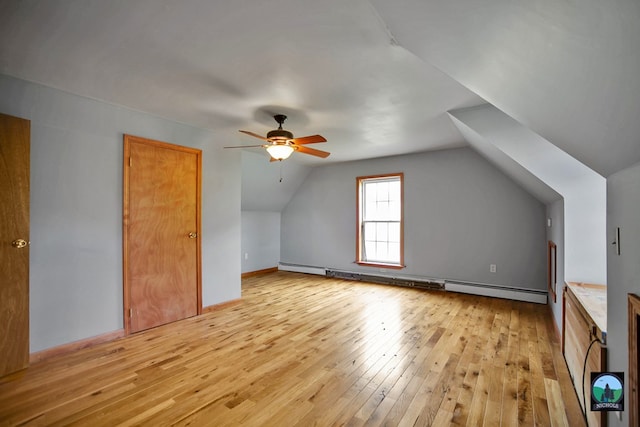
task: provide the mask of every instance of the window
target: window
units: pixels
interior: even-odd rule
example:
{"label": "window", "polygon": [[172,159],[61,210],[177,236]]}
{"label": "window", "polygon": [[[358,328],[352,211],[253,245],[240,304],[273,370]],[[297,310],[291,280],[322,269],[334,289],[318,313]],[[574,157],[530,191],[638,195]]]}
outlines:
{"label": "window", "polygon": [[373,265],[391,268],[403,268],[403,173],[396,174],[362,177],[357,177],[357,193],[358,197],[357,206],[357,263],[365,265]]}

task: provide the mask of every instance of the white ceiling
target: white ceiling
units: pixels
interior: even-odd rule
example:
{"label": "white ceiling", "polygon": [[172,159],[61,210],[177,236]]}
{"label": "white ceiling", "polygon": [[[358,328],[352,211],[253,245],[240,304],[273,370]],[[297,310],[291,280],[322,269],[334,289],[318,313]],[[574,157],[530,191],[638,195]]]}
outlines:
{"label": "white ceiling", "polygon": [[271,114],[283,113],[289,116],[284,126],[298,136],[321,133],[330,142],[313,147],[332,152],[327,160],[296,154],[297,160],[319,163],[352,160],[460,146],[466,143],[446,114],[446,110],[483,103],[482,99],[437,69],[395,44],[374,8],[366,0],[292,0],[180,1],[138,0],[132,1],[70,0],[22,1],[0,2],[0,72],[74,93],[122,105],[200,127],[228,132],[220,145],[256,144],[260,141],[237,132],[240,128],[262,134],[278,126]]}
{"label": "white ceiling", "polygon": [[456,0],[436,1],[414,0],[371,0],[400,44],[449,75],[507,114],[605,177],[640,161],[640,0],[589,0],[569,1],[547,0]]}
{"label": "white ceiling", "polygon": [[[262,134],[277,126],[271,115],[282,112],[290,117],[284,125],[297,136],[321,133],[329,142],[313,146],[333,153],[327,160],[295,153],[290,161],[308,165],[409,153],[466,145],[465,136],[454,126],[447,111],[488,102],[606,177],[640,160],[640,3],[636,0],[582,0],[578,2],[515,0],[370,0],[273,0],[269,1],[155,0],[106,1],[102,0],[0,0],[0,72],[88,97],[103,100],[215,131],[220,137],[217,146],[253,144],[258,141],[236,131],[242,129]],[[504,161],[501,169],[510,175],[521,175]]]}

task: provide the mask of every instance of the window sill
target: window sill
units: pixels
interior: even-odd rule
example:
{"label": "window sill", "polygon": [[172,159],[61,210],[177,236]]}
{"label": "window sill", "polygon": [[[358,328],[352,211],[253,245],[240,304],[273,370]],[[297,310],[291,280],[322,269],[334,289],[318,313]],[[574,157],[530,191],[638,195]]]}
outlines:
{"label": "window sill", "polygon": [[406,266],[399,264],[389,264],[372,262],[360,261],[356,261],[356,264],[363,266],[382,268],[393,269],[402,269],[406,267]]}

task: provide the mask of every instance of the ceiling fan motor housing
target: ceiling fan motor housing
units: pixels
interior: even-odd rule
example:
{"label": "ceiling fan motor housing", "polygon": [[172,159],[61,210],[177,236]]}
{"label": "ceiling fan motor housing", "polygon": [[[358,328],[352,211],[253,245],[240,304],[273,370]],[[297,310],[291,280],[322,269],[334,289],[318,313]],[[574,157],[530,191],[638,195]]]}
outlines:
{"label": "ceiling fan motor housing", "polygon": [[286,140],[288,140],[293,139],[293,134],[290,132],[286,130],[282,129],[277,129],[275,130],[269,131],[267,134],[267,139]]}
{"label": "ceiling fan motor housing", "polygon": [[285,141],[293,139],[293,134],[288,131],[283,129],[282,126],[287,117],[286,115],[278,114],[273,116],[276,121],[279,125],[278,129],[271,131],[267,133],[267,139],[279,141]]}

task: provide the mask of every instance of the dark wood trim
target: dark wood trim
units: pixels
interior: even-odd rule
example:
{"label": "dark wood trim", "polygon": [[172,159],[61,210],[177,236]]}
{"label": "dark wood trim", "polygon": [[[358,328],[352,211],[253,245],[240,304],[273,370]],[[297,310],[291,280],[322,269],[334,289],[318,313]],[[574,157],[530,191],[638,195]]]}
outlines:
{"label": "dark wood trim", "polygon": [[549,240],[548,243],[548,288],[554,303],[557,301],[557,246],[553,241]]}
{"label": "dark wood trim", "polygon": [[564,331],[566,330],[566,308],[565,299],[567,298],[568,286],[565,282],[563,289],[562,315],[562,322],[561,345],[561,351],[564,356],[565,352],[565,335]]}
{"label": "dark wood trim", "polygon": [[69,354],[79,350],[100,344],[110,342],[125,336],[125,332],[123,328],[115,331],[106,333],[96,336],[53,347],[38,352],[30,353],[30,363],[35,363],[57,356]]}
{"label": "dark wood trim", "polygon": [[231,306],[235,305],[241,302],[243,300],[241,299],[235,299],[233,300],[227,301],[222,303],[211,305],[203,308],[202,310],[202,314],[205,314],[214,312],[225,308]]}
{"label": "dark wood trim", "polygon": [[128,234],[130,214],[129,211],[129,206],[130,194],[129,196],[130,181],[129,177],[130,173],[129,169],[130,165],[131,149],[128,134],[123,135],[123,217],[122,232],[123,268],[123,315],[124,335],[130,335],[130,319],[129,315],[131,306],[128,283],[129,283],[129,241]]}
{"label": "dark wood trim", "polygon": [[196,234],[197,232],[196,247],[197,291],[197,314],[202,314],[203,305],[202,300],[202,228],[201,224],[202,210],[202,150],[183,147],[193,151],[197,157],[196,190]]}
{"label": "dark wood trim", "polygon": [[277,267],[273,267],[254,271],[242,273],[241,278],[243,279],[255,276],[277,272],[279,267],[275,266]]}
{"label": "dark wood trim", "polygon": [[639,375],[638,342],[640,338],[638,328],[638,323],[640,319],[640,297],[634,294],[628,294],[628,352],[629,356],[628,363],[629,381],[628,385],[629,395],[628,399],[629,417],[629,426],[639,425],[640,421],[640,393],[638,392],[639,380],[638,373]]}

